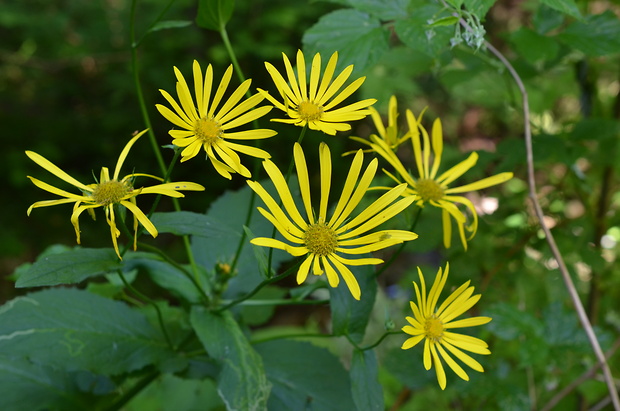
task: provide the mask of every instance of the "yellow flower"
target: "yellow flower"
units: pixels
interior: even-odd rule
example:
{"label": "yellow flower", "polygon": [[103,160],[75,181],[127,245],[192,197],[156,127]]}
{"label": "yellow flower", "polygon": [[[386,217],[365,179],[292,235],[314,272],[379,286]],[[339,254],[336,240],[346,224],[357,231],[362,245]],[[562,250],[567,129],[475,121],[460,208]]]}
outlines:
{"label": "yellow flower", "polygon": [[[440,167],[443,148],[443,138],[441,122],[439,118],[434,121],[432,131],[432,141],[427,131],[420,123],[422,113],[417,120],[409,109],[406,114],[419,178],[414,178],[403,165],[392,148],[382,139],[371,136],[373,150],[386,159],[395,170],[403,181],[409,185],[405,195],[412,195],[417,197],[416,204],[422,207],[427,203],[442,209],[443,233],[443,240],[446,248],[450,247],[452,234],[451,219],[455,219],[463,247],[467,250],[467,241],[472,239],[477,230],[478,222],[478,217],[473,203],[465,197],[458,194],[482,189],[502,183],[512,178],[513,172],[504,172],[472,183],[457,187],[450,187],[451,183],[460,177],[476,164],[479,155],[474,152],[465,160],[439,175],[438,172]],[[466,225],[467,217],[456,205],[461,203],[471,212],[473,219],[470,225]],[[394,181],[400,184],[401,180],[390,173],[384,170]],[[465,230],[472,234],[466,239]]]}
{"label": "yellow flower", "polygon": [[430,292],[427,296],[424,278],[419,266],[418,270],[421,290],[414,281],[417,300],[417,305],[411,300],[410,304],[414,317],[405,317],[410,325],[406,325],[402,329],[405,333],[413,335],[402,344],[402,349],[410,349],[424,339],[424,352],[423,356],[424,366],[428,371],[434,363],[439,384],[443,391],[446,386],[446,377],[441,358],[463,380],[469,381],[469,377],[463,369],[450,355],[448,351],[464,363],[476,371],[484,372],[483,367],[475,360],[462,350],[484,355],[490,354],[487,343],[477,338],[447,331],[451,329],[476,326],[490,322],[491,318],[482,316],[452,321],[457,317],[463,314],[477,303],[480,298],[480,294],[472,296],[475,287],[469,287],[470,281],[466,282],[456,290],[436,309],[437,302],[448,277],[449,265],[448,263],[444,273],[440,267]]}
{"label": "yellow flower", "polygon": [[[114,206],[120,204],[129,210],[134,216],[134,233],[137,233],[138,221],[154,238],[158,234],[157,230],[150,220],[136,205],[136,197],[141,194],[159,194],[177,198],[185,196],[177,190],[203,191],[204,187],[198,184],[190,182],[174,182],[159,184],[148,187],[134,188],[133,184],[135,177],[149,177],[163,182],[163,179],[147,174],[133,173],[119,179],[120,170],[132,146],[147,130],[144,130],[131,139],[123,149],[116,164],[112,178],[107,167],[102,167],[99,182],[93,184],[85,185],[69,175],[41,155],[31,151],[26,151],[26,155],[41,167],[68,183],[80,189],[83,194],[76,194],[62,190],[30,176],[27,177],[39,188],[62,197],[62,199],[39,201],[31,205],[27,211],[28,215],[36,208],[68,203],[74,203],[71,221],[75,229],[78,244],[80,244],[79,216],[86,210],[95,218],[94,209],[100,207],[104,208],[107,222],[110,226],[112,241],[117,255],[121,258],[117,242],[120,232],[117,228],[115,219]],[[136,247],[137,236],[134,235],[134,250]]]}
{"label": "yellow flower", "polygon": [[353,64],[346,67],[332,82],[338,58],[337,51],[332,55],[328,62],[319,84],[321,68],[321,57],[319,53],[315,54],[311,66],[309,84],[306,73],[306,64],[302,50],[297,51],[297,76],[287,56],[283,52],[283,56],[288,82],[284,78],[272,64],[266,62],[265,65],[274,82],[284,102],[279,102],[265,90],[257,90],[278,108],[286,113],[291,119],[271,119],[274,121],[297,125],[302,127],[308,125],[309,129],[318,130],[330,135],[335,135],[337,131],[344,131],[352,129],[348,122],[362,119],[371,112],[366,108],[376,103],[376,99],[366,99],[337,109],[333,109],[357,90],[365,80],[365,77],[359,78],[349,85],[337,95],[338,90],[342,87],[353,71]]}
{"label": "yellow flower", "polygon": [[353,160],[338,202],[329,220],[327,216],[328,202],[331,185],[331,157],[329,148],[325,143],[321,143],[319,150],[321,188],[318,219],[312,209],[309,175],[304,154],[298,142],[294,147],[294,158],[301,195],[306,217],[302,217],[294,201],[285,179],[281,172],[273,162],[266,160],[263,164],[278,193],[284,208],[283,210],[259,182],[247,181],[250,186],[262,199],[268,210],[258,207],[259,212],[274,225],[286,241],[262,237],[251,239],[252,244],[284,250],[294,256],[306,256],[297,273],[297,284],[304,283],[311,268],[314,275],[326,274],[330,287],[336,287],[339,283],[339,272],[354,298],[360,300],[361,291],[357,281],[347,266],[375,265],[384,262],[378,258],[368,258],[350,259],[342,255],[360,255],[383,249],[387,247],[417,238],[417,234],[408,231],[396,230],[384,230],[369,234],[368,232],[404,210],[414,201],[413,197],[398,199],[406,188],[406,184],[399,185],[386,193],[354,217],[350,215],[362,199],[373,179],[377,169],[377,160],[373,159],[359,179],[363,161],[363,152],[359,150]]}
{"label": "yellow flower", "polygon": [[181,106],[176,102],[168,92],[159,89],[174,111],[157,103],[156,108],[165,118],[183,130],[170,130],[169,134],[173,137],[172,143],[179,147],[183,147],[181,163],[197,156],[202,146],[218,173],[226,178],[231,179],[231,173],[238,173],[245,177],[251,177],[250,171],[242,165],[237,152],[262,159],[271,158],[268,152],[257,148],[232,142],[236,140],[251,140],[268,138],[278,134],[274,131],[267,129],[255,129],[235,132],[231,130],[260,118],[271,110],[273,106],[263,106],[249,111],[264,99],[263,95],[257,94],[238,104],[249,89],[252,80],[245,80],[232,94],[221,107],[217,110],[230,81],[233,70],[232,65],[228,67],[212,99],[213,75],[212,65],[208,65],[204,78],[199,63],[194,61],[193,66],[194,88],[196,99],[195,105],[188,86],[181,72],[175,66],[174,71],[177,79],[176,90]]}
{"label": "yellow flower", "polygon": [[[399,138],[397,119],[398,117],[397,100],[394,95],[389,99],[388,116],[388,126],[384,126],[381,116],[374,107],[369,107],[371,117],[379,135],[371,134],[375,138],[380,138],[393,150],[394,150],[411,136],[409,131]],[[366,145],[371,145],[371,141],[359,137],[351,136],[350,139],[354,140]],[[371,151],[373,150],[365,150],[365,152]],[[354,152],[349,152],[345,154],[350,154]]]}

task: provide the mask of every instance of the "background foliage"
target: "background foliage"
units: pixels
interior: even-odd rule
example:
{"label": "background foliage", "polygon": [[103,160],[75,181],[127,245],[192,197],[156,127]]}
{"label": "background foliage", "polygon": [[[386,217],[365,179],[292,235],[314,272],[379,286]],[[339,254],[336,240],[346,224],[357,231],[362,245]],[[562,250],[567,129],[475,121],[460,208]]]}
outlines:
{"label": "background foliage", "polygon": [[[513,171],[516,177],[502,187],[473,196],[482,217],[479,232],[466,253],[459,247],[442,249],[438,214],[427,208],[416,230],[422,238],[411,243],[389,271],[380,277],[374,306],[359,310],[358,318],[342,320],[354,311],[333,292],[331,312],[324,306],[241,306],[220,317],[191,305],[201,298],[182,275],[148,250],[132,254],[121,266],[136,288],[157,299],[172,336],[161,335],[153,308],[126,291],[115,275],[101,276],[119,267],[113,253],[97,247],[109,246],[105,226],[84,219],[82,242],[90,248],[74,251],[74,233],[62,206],[25,216],[28,205],[42,198],[24,176],[44,174],[23,155],[25,149],[41,153],[77,178],[88,180],[100,164],[111,164],[131,131],[144,128],[132,80],[128,1],[74,2],[30,0],[5,4],[0,15],[0,114],[5,148],[0,166],[3,183],[0,241],[2,279],[0,317],[0,341],[0,402],[3,409],[78,409],[94,406],[133,409],[289,409],[425,409],[431,402],[438,409],[540,409],[596,364],[527,199],[522,116],[519,93],[504,67],[463,31],[457,37],[453,18],[440,2],[417,0],[347,0],[319,2],[281,0],[236,2],[226,28],[241,66],[255,86],[269,82],[263,61],[277,62],[302,47],[307,53],[340,51],[340,65],[355,64],[355,74],[368,76],[359,98],[378,98],[377,109],[386,114],[388,98],[395,93],[401,107],[418,113],[428,105],[426,120],[441,116],[446,138],[445,161],[456,164],[468,151],[479,151],[480,161],[467,177],[472,181],[501,171]],[[614,1],[550,0],[496,3],[491,0],[452,0],[445,3],[468,10],[482,21],[486,39],[509,57],[529,91],[539,198],[605,351],[618,348],[620,276],[616,262],[620,238],[617,150],[620,127],[620,6]],[[282,334],[344,333],[362,347],[374,342],[390,327],[402,327],[418,265],[428,273],[450,260],[450,283],[456,286],[469,279],[484,296],[475,309],[494,320],[480,332],[494,353],[483,361],[486,371],[465,383],[450,374],[447,391],[438,390],[434,375],[422,368],[421,351],[401,351],[402,336],[389,336],[375,350],[355,350],[345,337],[281,339]],[[212,63],[220,74],[230,61],[218,32],[197,26],[198,4],[192,1],[172,1],[161,26],[149,27],[169,4],[163,0],[138,1],[136,19],[138,38],[151,29],[138,48],[142,85],[159,141],[168,143],[166,120],[155,115],[154,104],[163,102],[157,89],[173,90],[172,65],[187,73],[193,59]],[[184,210],[198,214],[156,215],[153,219],[162,233],[153,244],[170,248],[174,257],[183,253],[173,234],[192,234],[200,263],[214,277],[224,251],[204,244],[225,244],[239,238],[241,229],[220,223],[222,214],[243,215],[249,191],[240,177],[229,183],[206,173],[204,163],[191,161],[175,169],[175,179],[201,182],[208,191],[184,200]],[[599,378],[589,378],[560,400],[556,407],[575,409],[605,404],[606,388]],[[254,282],[232,278],[222,291],[224,300],[251,291],[264,278],[255,277]],[[256,299],[281,299],[295,283],[290,279],[262,288]],[[69,252],[82,276],[49,275],[54,263],[66,261]],[[152,167],[152,155],[146,143],[131,150],[136,169]],[[58,351],[20,331],[25,328],[62,342],[66,350]],[[335,154],[358,147],[341,134],[328,140]],[[238,271],[256,266],[253,249],[246,246]],[[269,150],[280,165],[290,158],[289,145]],[[370,120],[355,123],[351,135],[367,135],[373,131]],[[78,288],[15,289],[15,279],[20,287],[78,283]],[[270,122],[281,138],[296,139],[297,132]],[[250,229],[256,236],[269,228],[257,217]],[[310,132],[306,140],[313,148],[327,136]],[[144,348],[138,357],[126,356],[133,343]],[[618,355],[609,361],[616,378],[620,373]],[[276,255],[276,264],[291,265],[286,255]],[[46,317],[32,315],[34,306],[45,308]],[[171,352],[166,337],[184,350]],[[73,303],[58,307],[58,299],[70,299]],[[118,401],[135,390],[127,405]],[[208,337],[214,329],[221,338],[218,342]],[[186,338],[194,329],[199,340]],[[333,166],[347,168],[349,159]],[[171,211],[163,201],[159,211]],[[299,286],[298,295],[311,291]]]}

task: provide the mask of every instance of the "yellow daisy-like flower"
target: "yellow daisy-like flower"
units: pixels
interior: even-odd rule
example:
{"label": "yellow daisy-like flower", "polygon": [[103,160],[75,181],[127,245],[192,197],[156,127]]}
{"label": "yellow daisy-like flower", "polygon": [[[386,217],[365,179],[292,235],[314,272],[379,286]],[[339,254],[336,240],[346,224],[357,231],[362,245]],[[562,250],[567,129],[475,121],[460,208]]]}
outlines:
{"label": "yellow daisy-like flower", "polygon": [[[406,114],[419,178],[413,177],[403,165],[393,149],[385,140],[371,136],[371,148],[388,161],[396,171],[400,178],[384,170],[396,183],[406,182],[408,186],[405,194],[418,197],[416,204],[422,207],[427,203],[442,209],[443,233],[443,240],[446,248],[450,248],[452,232],[451,219],[455,220],[463,247],[467,250],[467,241],[472,239],[477,230],[478,222],[478,217],[473,203],[465,197],[458,194],[482,189],[502,183],[512,178],[513,172],[504,172],[472,183],[457,187],[450,187],[450,184],[460,177],[476,164],[478,157],[477,152],[472,152],[467,159],[438,175],[443,149],[443,137],[441,121],[438,117],[433,123],[431,140],[426,130],[420,123],[422,113],[417,120],[411,111],[407,110]],[[473,221],[468,226],[466,215],[456,206],[461,203],[471,212]],[[466,239],[465,230],[472,234]]]}
{"label": "yellow daisy-like flower", "polygon": [[[380,138],[392,149],[394,150],[411,136],[409,130],[403,135],[399,137],[398,124],[397,125],[398,112],[396,96],[392,95],[389,101],[388,112],[388,123],[385,127],[378,111],[373,107],[369,107],[371,118],[377,130],[378,134],[370,134],[376,138]],[[354,140],[366,145],[370,146],[372,142],[367,139],[354,136],[351,136],[350,139]],[[371,151],[373,150],[365,150],[365,152]],[[347,154],[351,154],[351,152],[346,153]]]}
{"label": "yellow daisy-like flower", "polygon": [[262,199],[268,210],[258,207],[259,212],[273,224],[286,241],[262,237],[251,239],[252,244],[284,250],[294,256],[307,256],[297,271],[297,284],[303,283],[311,269],[314,275],[326,274],[330,287],[336,287],[339,283],[339,272],[354,298],[360,300],[361,292],[358,282],[347,266],[373,265],[383,263],[380,258],[369,258],[349,259],[342,255],[358,255],[373,252],[402,242],[416,239],[418,235],[412,232],[399,230],[384,230],[369,234],[368,232],[404,210],[414,201],[413,197],[398,199],[406,188],[406,184],[399,185],[384,194],[356,216],[352,218],[351,213],[360,202],[368,189],[377,170],[377,160],[373,159],[360,178],[363,161],[363,152],[359,150],[353,160],[338,202],[329,219],[327,215],[332,166],[330,150],[325,143],[321,143],[319,150],[321,191],[317,218],[312,207],[309,176],[305,157],[300,145],[296,143],[294,147],[294,158],[301,195],[306,217],[302,217],[297,207],[283,175],[274,163],[268,160],[263,162],[264,167],[273,183],[284,206],[283,210],[259,182],[247,181],[250,186]]}
{"label": "yellow daisy-like flower", "polygon": [[353,64],[346,67],[332,82],[338,58],[337,52],[333,53],[327,64],[321,80],[321,57],[319,53],[315,54],[311,66],[309,82],[306,73],[306,64],[302,50],[297,51],[297,73],[296,75],[287,56],[283,53],[283,58],[288,79],[288,83],[273,65],[266,61],[265,65],[274,82],[284,102],[279,102],[265,90],[257,90],[278,108],[286,113],[291,118],[287,119],[271,119],[274,121],[292,124],[299,126],[307,126],[311,129],[318,130],[330,135],[335,135],[337,131],[344,131],[352,129],[348,122],[361,119],[372,112],[366,108],[376,103],[376,99],[366,99],[337,109],[333,109],[357,90],[365,80],[365,77],[359,78],[349,85],[337,95],[336,94],[350,76],[353,70]]}
{"label": "yellow daisy-like flower", "polygon": [[218,173],[226,178],[231,179],[231,173],[238,173],[245,177],[251,177],[250,171],[242,165],[237,152],[263,159],[270,158],[270,154],[263,150],[250,146],[234,143],[235,140],[251,140],[268,138],[278,134],[274,131],[267,129],[255,129],[235,132],[231,130],[260,118],[269,112],[274,107],[264,106],[251,110],[265,98],[258,93],[239,103],[251,86],[250,78],[243,82],[218,110],[219,105],[228,86],[233,72],[233,66],[229,65],[211,101],[213,82],[213,70],[211,64],[207,68],[204,77],[199,63],[194,61],[193,66],[194,88],[196,105],[185,79],[179,70],[174,66],[174,71],[177,79],[176,90],[181,106],[176,102],[169,93],[160,89],[161,93],[175,111],[157,103],[156,108],[165,118],[183,130],[170,130],[169,134],[173,137],[172,143],[179,147],[183,147],[181,163],[196,156],[202,147]]}
{"label": "yellow daisy-like flower", "polygon": [[[74,203],[71,221],[75,229],[78,244],[80,244],[79,216],[86,210],[95,218],[94,209],[100,207],[104,208],[107,222],[110,226],[112,241],[117,255],[121,258],[117,242],[120,232],[117,228],[115,219],[114,206],[118,204],[128,209],[134,216],[134,232],[136,234],[139,222],[154,238],[159,233],[150,220],[136,205],[136,197],[141,194],[159,194],[177,198],[185,196],[178,190],[202,191],[205,187],[192,182],[174,182],[159,184],[148,187],[134,188],[133,184],[135,177],[149,177],[160,181],[164,179],[148,174],[133,173],[119,179],[120,170],[132,146],[147,130],[144,130],[131,139],[123,149],[116,164],[112,178],[107,167],[102,167],[99,182],[93,184],[85,185],[69,175],[44,157],[32,151],[26,151],[26,155],[41,167],[68,183],[80,189],[83,194],[76,194],[62,190],[30,176],[27,177],[39,188],[65,198],[35,202],[27,210],[28,216],[34,208],[44,207],[68,203]],[[138,236],[134,235],[134,250]]]}
{"label": "yellow daisy-like flower", "polygon": [[417,305],[411,300],[410,304],[414,317],[405,317],[410,325],[406,325],[402,329],[405,333],[413,335],[402,344],[402,349],[410,349],[424,339],[424,352],[423,356],[424,366],[428,371],[434,363],[438,381],[442,391],[446,386],[446,376],[441,359],[463,380],[469,381],[469,377],[463,369],[450,355],[448,351],[461,361],[476,371],[484,372],[483,367],[463,350],[478,354],[486,355],[490,354],[487,343],[480,339],[466,335],[450,332],[450,329],[469,327],[485,324],[493,320],[489,317],[478,316],[454,321],[455,318],[463,314],[477,303],[481,296],[477,295],[472,296],[475,287],[469,287],[470,281],[466,282],[456,290],[436,309],[438,300],[447,280],[449,268],[447,263],[444,273],[440,267],[429,294],[427,295],[424,277],[419,267],[420,289],[414,281]]}

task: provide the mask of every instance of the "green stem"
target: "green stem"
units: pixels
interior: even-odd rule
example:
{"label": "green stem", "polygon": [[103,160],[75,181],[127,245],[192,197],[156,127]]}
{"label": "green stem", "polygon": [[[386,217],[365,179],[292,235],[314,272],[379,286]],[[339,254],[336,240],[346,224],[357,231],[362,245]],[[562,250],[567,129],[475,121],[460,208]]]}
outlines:
{"label": "green stem", "polygon": [[[278,299],[260,300],[247,300],[240,303],[238,305],[247,306],[275,306],[298,305],[317,305],[328,304],[331,300],[309,300],[287,299]],[[230,301],[223,301],[224,303],[228,303]]]}
{"label": "green stem", "polygon": [[137,0],[132,0],[130,15],[131,56],[131,60],[134,83],[142,116],[145,124],[149,131],[148,132],[150,142],[158,164],[162,173],[165,173],[166,169],[165,164],[154,133],[152,129],[152,124],[149,117],[140,81],[137,53],[137,48],[138,44],[135,41],[135,15],[137,3]]}
{"label": "green stem", "polygon": [[116,411],[121,409],[136,395],[143,389],[156,379],[160,374],[159,370],[154,370],[149,373],[142,378],[133,385],[130,389],[123,393],[121,397],[116,400],[109,406],[105,408],[105,411]]}
{"label": "green stem", "polygon": [[[241,83],[245,82],[245,78],[239,64],[231,44],[224,24],[220,29],[220,34],[229,55],[234,68],[240,82]],[[250,90],[245,95],[249,97]]]}
{"label": "green stem", "polygon": [[400,331],[389,331],[385,333],[376,341],[376,342],[368,346],[361,348],[362,351],[364,351],[372,349],[380,344],[387,336],[392,335],[400,335],[404,334]]}
{"label": "green stem", "polygon": [[263,281],[253,290],[247,294],[234,300],[215,310],[216,314],[222,312],[244,301],[249,299],[261,290],[265,286],[276,282],[291,275],[298,267],[301,264],[302,260],[301,258],[297,263],[280,275]]}
{"label": "green stem", "polygon": [[267,337],[259,339],[252,340],[250,344],[257,344],[274,340],[282,339],[297,338],[326,338],[341,337],[338,335],[329,334],[313,333],[297,333],[295,334],[287,334]]}
{"label": "green stem", "polygon": [[[404,248],[408,242],[403,242],[397,250],[393,253],[388,262],[383,265],[380,270],[377,271],[374,275],[375,277],[379,277],[396,259],[404,249]],[[409,230],[409,231],[413,231],[416,226],[422,211],[422,207],[418,207],[418,210],[414,218],[414,220]]]}
{"label": "green stem", "polygon": [[166,341],[170,348],[171,348],[174,352],[175,348],[170,338],[166,328],[163,320],[163,316],[159,307],[154,300],[147,296],[143,294],[133,287],[126,279],[124,275],[121,270],[116,270],[119,276],[126,287],[140,298],[146,301],[153,306],[156,311],[159,324]]}

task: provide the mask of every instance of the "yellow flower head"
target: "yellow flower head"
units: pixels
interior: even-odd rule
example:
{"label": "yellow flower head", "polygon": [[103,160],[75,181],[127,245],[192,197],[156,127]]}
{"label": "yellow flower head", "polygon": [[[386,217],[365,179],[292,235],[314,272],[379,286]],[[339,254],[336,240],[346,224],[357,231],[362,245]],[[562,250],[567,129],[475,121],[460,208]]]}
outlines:
{"label": "yellow flower head", "polygon": [[[394,150],[411,136],[409,131],[402,136],[399,137],[398,125],[397,121],[398,115],[397,101],[396,96],[392,95],[389,101],[388,114],[388,123],[385,127],[378,111],[373,107],[369,107],[370,114],[378,134],[371,134],[372,138],[381,138],[390,148]],[[371,146],[371,141],[359,137],[351,136],[350,139],[357,141],[363,144]],[[365,150],[365,152],[371,151],[373,150]],[[349,152],[349,154],[354,152]]]}
{"label": "yellow flower head", "polygon": [[373,159],[360,178],[364,155],[360,149],[354,158],[339,199],[329,220],[327,215],[329,194],[331,186],[331,157],[329,148],[325,143],[321,143],[319,150],[321,188],[318,219],[312,209],[309,175],[304,154],[298,142],[294,147],[294,158],[301,195],[306,217],[302,216],[297,207],[284,177],[275,164],[266,159],[263,164],[278,193],[284,208],[280,207],[270,194],[257,182],[247,181],[249,185],[262,199],[268,210],[258,207],[259,212],[273,224],[283,237],[285,241],[270,238],[256,237],[250,242],[256,245],[284,250],[294,256],[306,256],[297,273],[297,284],[305,281],[310,270],[316,275],[326,274],[330,287],[336,287],[339,283],[339,272],[354,298],[360,300],[361,291],[357,281],[347,266],[373,265],[383,263],[380,258],[369,258],[349,259],[342,255],[361,255],[418,238],[417,234],[408,231],[396,230],[384,230],[369,234],[369,231],[401,212],[415,200],[412,196],[398,200],[406,188],[406,184],[399,185],[387,192],[356,216],[350,216],[362,199],[373,179],[377,169],[377,160]]}
{"label": "yellow flower head", "polygon": [[196,156],[202,147],[218,173],[226,178],[231,179],[231,173],[238,173],[245,177],[251,177],[250,171],[242,165],[237,152],[263,159],[270,158],[269,153],[257,148],[232,142],[236,140],[247,140],[262,139],[274,136],[277,132],[267,129],[255,129],[235,132],[231,130],[260,118],[269,112],[274,107],[264,106],[251,110],[265,98],[261,95],[257,94],[239,103],[249,89],[251,82],[250,78],[243,82],[218,110],[231,78],[233,70],[232,65],[228,67],[212,99],[213,83],[213,70],[211,65],[208,65],[204,78],[199,63],[194,61],[193,68],[195,103],[187,83],[179,70],[174,66],[174,71],[177,79],[176,90],[181,106],[165,90],[159,90],[174,110],[157,103],[156,108],[167,120],[182,129],[168,131],[173,139],[172,143],[179,147],[183,147],[181,163]]}
{"label": "yellow flower head", "polygon": [[[441,121],[438,117],[434,122],[430,139],[427,131],[420,123],[422,113],[417,120],[409,109],[406,114],[416,164],[419,178],[413,177],[403,165],[393,149],[382,139],[371,136],[373,150],[386,159],[399,175],[401,179],[385,171],[394,181],[400,184],[402,180],[408,184],[406,195],[412,195],[417,197],[417,205],[423,206],[427,203],[442,209],[443,237],[445,247],[449,249],[451,242],[451,219],[455,220],[463,247],[467,250],[467,241],[472,239],[477,230],[478,222],[478,217],[473,203],[465,197],[458,194],[482,189],[502,183],[512,178],[513,172],[505,172],[468,184],[458,187],[450,187],[451,183],[460,177],[476,164],[479,155],[474,152],[465,160],[444,172],[438,175],[443,151],[443,137]],[[461,203],[471,212],[473,219],[470,225],[466,225],[467,219],[464,213],[456,205]],[[465,230],[472,234],[466,239]]]}
{"label": "yellow flower head", "polygon": [[[102,167],[99,182],[93,184],[85,185],[69,175],[41,155],[31,151],[26,151],[26,155],[36,163],[59,178],[80,189],[83,194],[76,194],[57,188],[28,175],[28,178],[39,188],[62,197],[62,199],[39,201],[31,205],[27,211],[28,215],[36,208],[68,203],[74,203],[71,221],[75,229],[78,244],[80,244],[79,216],[86,210],[95,218],[94,209],[100,207],[104,208],[107,222],[110,226],[112,241],[117,255],[121,258],[117,242],[120,232],[117,228],[115,219],[114,206],[120,204],[129,210],[134,216],[134,233],[137,233],[138,221],[154,238],[158,234],[157,230],[150,220],[136,205],[136,197],[141,194],[159,194],[177,198],[185,196],[179,190],[201,191],[205,188],[198,184],[190,182],[174,182],[159,184],[148,187],[134,188],[133,184],[136,177],[149,177],[163,182],[163,179],[147,174],[133,173],[119,179],[120,170],[132,146],[147,130],[144,130],[131,139],[123,149],[116,164],[112,178],[107,167]],[[134,250],[136,247],[136,235],[134,235]]]}
{"label": "yellow flower head", "polygon": [[350,76],[353,70],[353,64],[346,67],[332,82],[338,58],[337,52],[333,53],[327,64],[321,80],[321,57],[319,53],[315,54],[311,66],[309,82],[306,73],[306,65],[303,53],[299,50],[297,54],[297,75],[287,57],[283,52],[283,56],[288,82],[284,78],[272,64],[266,62],[265,65],[275,84],[284,102],[279,102],[265,90],[257,90],[278,108],[286,113],[291,119],[271,119],[274,121],[292,124],[302,127],[308,125],[309,129],[318,130],[330,135],[335,135],[337,131],[344,131],[352,129],[348,122],[362,119],[371,113],[367,108],[376,102],[376,99],[366,99],[337,109],[333,109],[357,90],[365,80],[365,77],[359,78],[349,85],[337,95],[336,94]]}
{"label": "yellow flower head", "polygon": [[420,282],[420,287],[414,282],[417,304],[411,300],[410,304],[414,317],[405,317],[410,325],[406,325],[402,329],[405,333],[413,335],[402,344],[402,349],[410,349],[424,339],[423,363],[428,371],[434,363],[439,384],[443,391],[446,386],[446,376],[441,360],[442,358],[454,372],[465,381],[469,381],[469,377],[463,369],[450,355],[448,351],[469,367],[479,372],[484,372],[483,367],[475,360],[462,350],[484,355],[490,354],[487,343],[477,338],[447,331],[456,328],[462,328],[486,324],[491,321],[490,317],[474,317],[453,321],[456,317],[460,316],[476,304],[480,298],[480,294],[472,296],[475,287],[469,287],[470,281],[466,282],[451,294],[440,306],[436,308],[441,292],[445,286],[449,270],[449,264],[447,264],[444,273],[440,267],[429,294],[426,293],[425,281],[422,273],[418,266]]}

